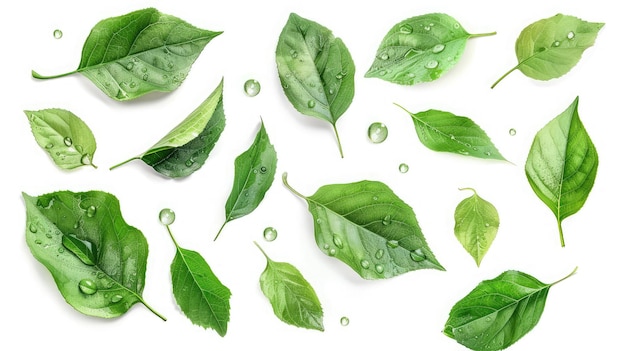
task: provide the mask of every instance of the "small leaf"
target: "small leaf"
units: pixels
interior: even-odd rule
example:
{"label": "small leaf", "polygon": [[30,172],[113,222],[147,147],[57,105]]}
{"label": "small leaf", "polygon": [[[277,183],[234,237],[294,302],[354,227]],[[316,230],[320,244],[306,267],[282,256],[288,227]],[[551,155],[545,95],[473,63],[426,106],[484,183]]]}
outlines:
{"label": "small leaf", "polygon": [[457,116],[449,112],[437,110],[429,110],[413,114],[402,107],[398,105],[411,116],[418,136],[423,145],[434,151],[457,153],[463,155],[486,159],[506,160],[501,154],[484,131],[474,122],[469,117]]}
{"label": "small leaf", "polygon": [[223,79],[210,96],[201,103],[190,115],[147,151],[140,155],[125,161],[110,168],[112,170],[130,161],[140,159],[160,173],[171,178],[186,177],[202,167],[219,138],[225,126],[225,119],[222,100],[223,84]]}
{"label": "small leaf", "polygon": [[456,208],[454,215],[455,221],[454,232],[456,237],[466,250],[474,259],[477,265],[480,266],[480,264],[496,236],[499,226],[499,216],[495,207],[489,202],[480,197],[474,189],[469,188],[460,190],[469,190],[473,191],[473,195],[461,201]]}
{"label": "small leaf", "polygon": [[324,332],[323,319],[323,312],[321,304],[313,288],[310,284],[302,275],[297,268],[290,264],[285,262],[278,262],[271,260],[259,245],[255,241],[255,245],[259,248],[266,258],[267,264],[265,269],[260,276],[260,286],[262,291],[271,303],[274,313],[280,320],[288,324],[303,328],[319,330]]}
{"label": "small leaf", "polygon": [[57,166],[64,169],[72,169],[86,165],[91,165],[96,168],[92,161],[96,148],[96,142],[91,130],[81,119],[71,112],[66,110],[55,108],[36,111],[24,111],[27,116],[31,126],[31,130],[37,142],[50,156]]}
{"label": "small leaf", "polygon": [[393,277],[414,270],[427,268],[445,270],[438,262],[428,246],[419,226],[412,208],[395,195],[389,187],[380,182],[367,180],[353,183],[321,186],[314,195],[307,197],[299,193],[287,183],[286,174],[283,174],[283,182],[294,194],[306,200],[314,220],[315,239],[320,250],[330,256],[341,260],[365,279],[379,279]]}
{"label": "small leaf", "polygon": [[526,176],[534,192],[553,212],[557,220],[560,238],[561,246],[565,246],[561,222],[565,218],[578,212],[584,204],[594,184],[599,160],[596,149],[580,120],[578,112],[578,96],[566,110],[551,121],[536,134],[529,152],[525,167]]}
{"label": "small leaf", "polygon": [[216,240],[226,223],[234,219],[242,217],[250,213],[256,209],[269,189],[274,179],[277,163],[277,156],[273,145],[271,144],[263,123],[261,123],[261,126],[252,145],[243,153],[236,158],[235,163],[235,174],[233,187],[225,206],[226,218],[224,223],[220,229],[214,240]]}
{"label": "small leaf", "polygon": [[169,92],[175,90],[186,77],[192,65],[207,44],[223,32],[213,32],[195,27],[176,17],[161,13],[153,8],[147,8],[116,17],[109,18],[101,21],[94,26],[84,44],[80,65],[75,71],[53,76],[43,76],[33,71],[32,76],[39,79],[57,78],[79,72],[89,79],[108,96],[116,100],[130,100],[153,91]]}
{"label": "small leaf", "polygon": [[517,68],[525,75],[536,80],[548,80],[561,77],[570,71],[580,60],[584,51],[594,45],[597,34],[605,23],[586,22],[576,17],[560,14],[540,20],[529,25],[521,32],[516,42],[515,48],[518,61],[518,65],[508,71],[491,86],[492,89],[505,77]]}
{"label": "small leaf", "polygon": [[490,350],[494,351],[505,349],[520,339],[536,326],[543,312],[549,290],[554,285],[566,279],[575,273],[576,268],[572,273],[558,281],[551,284],[545,284],[530,275],[517,271],[507,271],[492,280],[485,280],[452,307],[443,331],[446,336],[454,339],[459,343],[473,350],[482,351]]}
{"label": "small leaf", "polygon": [[376,77],[394,83],[405,85],[411,85],[435,80],[448,71],[457,63],[464,51],[467,40],[471,38],[492,35],[497,33],[470,34],[451,16],[440,13],[433,13],[405,19],[393,26],[383,39],[377,51],[375,60],[364,77]]}
{"label": "small leaf", "polygon": [[67,191],[63,191],[32,197],[23,193],[26,209],[26,241],[33,256],[49,270],[65,300],[78,311],[87,315],[105,318],[114,318],[122,315],[138,302],[143,304],[161,319],[166,320],[145,303],[141,295],[144,287],[148,247],[146,240],[141,232],[124,221],[117,198],[110,194],[98,191],[75,193]]}
{"label": "small leaf", "polygon": [[343,152],[336,126],[336,122],[348,108],[354,98],[354,83],[355,65],[347,48],[340,38],[335,38],[330,30],[315,22],[302,18],[292,12],[280,35],[276,50],[276,58],[278,73],[284,93],[291,103],[300,113],[327,121],[333,126],[342,158]]}

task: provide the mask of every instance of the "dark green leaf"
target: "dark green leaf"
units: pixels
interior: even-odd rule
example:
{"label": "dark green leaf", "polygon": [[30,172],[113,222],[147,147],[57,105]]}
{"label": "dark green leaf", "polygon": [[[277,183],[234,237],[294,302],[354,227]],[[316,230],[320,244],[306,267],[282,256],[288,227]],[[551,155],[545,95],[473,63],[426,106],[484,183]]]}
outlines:
{"label": "dark green leaf", "polygon": [[300,113],[327,121],[333,125],[342,158],[343,153],[336,126],[336,122],[348,108],[352,101],[354,94],[354,82],[355,66],[348,50],[340,38],[335,38],[330,30],[315,22],[302,18],[292,12],[280,35],[276,51],[276,60],[280,80],[285,94],[292,104]]}
{"label": "dark green leaf", "polygon": [[463,189],[473,191],[473,195],[461,201],[456,208],[454,213],[455,223],[454,232],[456,237],[466,250],[474,259],[477,265],[480,266],[480,264],[496,236],[500,222],[498,213],[495,207],[489,202],[480,197],[473,188]]}
{"label": "dark green leaf", "polygon": [[440,13],[432,13],[406,19],[393,26],[383,39],[377,51],[376,58],[364,77],[376,77],[394,83],[408,85],[435,80],[448,71],[456,64],[462,55],[468,38],[492,35],[496,33],[476,34],[470,34],[453,18],[448,15]]}
{"label": "dark green leaf", "polygon": [[584,204],[594,184],[599,160],[597,152],[579,117],[578,110],[578,96],[566,110],[551,121],[536,134],[527,159],[525,167],[526,176],[535,193],[553,212],[557,220],[560,237],[561,245],[565,246],[561,223],[563,219],[578,212]]}
{"label": "dark green leaf", "polygon": [[377,279],[393,277],[413,270],[429,268],[444,270],[428,246],[419,226],[412,208],[395,195],[391,189],[381,182],[371,181],[361,181],[356,183],[327,185],[320,188],[314,195],[307,197],[299,193],[287,183],[286,174],[283,174],[283,183],[296,195],[306,200],[314,220],[315,239],[319,248],[325,253],[344,262],[365,279]]}
{"label": "dark green leaf", "polygon": [[186,77],[192,65],[207,43],[223,32],[214,32],[197,28],[176,17],[161,13],[153,8],[147,8],[116,17],[105,19],[94,26],[83,47],[81,62],[75,71],[55,76],[46,77],[32,71],[33,77],[41,79],[55,78],[79,72],[87,77],[100,89],[110,97],[120,101],[133,99],[153,91],[169,92],[175,90]]}
{"label": "dark green leaf", "polygon": [[117,317],[125,313],[135,303],[140,302],[162,319],[165,319],[146,304],[141,295],[144,287],[148,247],[145,237],[139,230],[127,224],[121,214],[118,200],[113,195],[98,191],[76,193],[62,191],[33,197],[23,193],[26,207],[26,241],[34,257],[49,270],[65,300],[78,311],[84,314],[98,317],[109,318]]}

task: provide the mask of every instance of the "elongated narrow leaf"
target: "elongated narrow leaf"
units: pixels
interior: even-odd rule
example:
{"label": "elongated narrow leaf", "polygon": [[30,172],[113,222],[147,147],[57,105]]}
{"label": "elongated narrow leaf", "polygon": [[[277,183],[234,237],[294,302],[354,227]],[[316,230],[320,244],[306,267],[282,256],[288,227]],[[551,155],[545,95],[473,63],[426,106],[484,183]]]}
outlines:
{"label": "elongated narrow leaf", "polygon": [[110,194],[99,191],[77,193],[62,191],[33,197],[23,193],[26,209],[26,241],[34,257],[49,270],[60,292],[70,305],[83,314],[105,318],[117,317],[123,314],[135,303],[140,302],[162,319],[165,319],[149,307],[142,298],[148,252],[148,245],[145,238],[141,232],[124,221],[117,198]]}
{"label": "elongated narrow leaf", "polygon": [[489,249],[496,236],[500,222],[498,213],[495,207],[489,202],[480,197],[473,188],[463,189],[473,191],[473,195],[461,201],[457,206],[454,213],[455,223],[454,232],[456,237],[465,249],[474,259],[478,267]]}
{"label": "elongated narrow leaf", "polygon": [[375,60],[364,77],[376,77],[394,83],[406,85],[411,85],[435,80],[448,71],[458,62],[464,51],[468,39],[481,36],[492,35],[496,33],[478,34],[469,34],[455,19],[448,15],[440,13],[432,13],[406,19],[393,26],[383,39],[377,51]]}
{"label": "elongated narrow leaf", "polygon": [[323,312],[321,304],[313,288],[296,267],[286,262],[278,262],[271,260],[258,244],[255,242],[266,258],[267,264],[265,269],[260,276],[260,286],[262,291],[271,303],[274,313],[280,320],[288,324],[303,328],[319,330],[324,332],[323,319]]}
{"label": "elongated narrow leaf", "polygon": [[223,79],[210,96],[206,99],[184,120],[147,151],[142,154],[112,167],[113,169],[133,160],[140,159],[165,176],[173,178],[185,177],[190,175],[202,167],[219,138],[225,126],[225,120],[222,97],[223,93]]}
{"label": "elongated narrow leaf", "polygon": [[101,21],[94,26],[84,44],[80,65],[75,71],[55,76],[46,77],[32,71],[33,77],[43,79],[54,78],[79,72],[83,74],[108,96],[116,100],[130,100],[153,91],[169,92],[175,90],[186,77],[192,65],[208,43],[222,32],[213,32],[195,27],[176,17],[161,13],[153,8],[147,8],[116,17],[109,18]]}
{"label": "elongated narrow leaf", "polygon": [[413,270],[430,268],[444,270],[428,246],[419,226],[412,208],[395,195],[391,189],[381,182],[365,180],[353,183],[321,186],[315,194],[309,197],[302,195],[288,185],[285,174],[283,174],[283,183],[296,195],[306,200],[314,221],[315,239],[319,248],[326,254],[341,260],[365,279],[379,279],[393,277]]}
{"label": "elongated narrow leaf", "polygon": [[501,154],[481,127],[467,117],[457,116],[449,112],[437,110],[429,110],[416,113],[412,113],[401,107],[411,116],[419,139],[423,145],[434,151],[457,153],[463,155],[486,159],[506,160]]}
{"label": "elongated narrow leaf", "polygon": [[336,122],[348,108],[352,101],[354,94],[354,83],[355,65],[347,48],[341,39],[335,38],[330,30],[315,22],[302,18],[292,12],[280,35],[276,50],[276,60],[279,77],[285,94],[291,103],[300,113],[327,121],[332,125],[336,135],[339,148],[342,158],[343,153],[336,126]]}
{"label": "elongated narrow leaf", "polygon": [[216,240],[225,224],[234,219],[242,217],[250,213],[256,209],[269,189],[274,179],[277,163],[277,156],[273,145],[271,144],[263,123],[261,123],[261,127],[249,149],[237,157],[235,161],[235,176],[232,190],[225,206],[226,218],[224,224],[215,238]]}
{"label": "elongated narrow leaf", "polygon": [[483,351],[489,350],[494,351],[505,349],[520,339],[535,327],[539,321],[544,309],[549,290],[553,286],[574,274],[575,270],[569,276],[551,284],[545,284],[525,273],[517,271],[507,271],[492,280],[485,280],[452,307],[443,331],[448,336],[472,350]]}
{"label": "elongated narrow leaf", "polygon": [[63,109],[53,108],[36,111],[24,111],[27,116],[31,126],[31,130],[39,146],[43,148],[50,156],[57,166],[64,169],[72,169],[86,165],[91,165],[95,167],[92,162],[96,147],[95,137],[89,127],[77,116],[71,112]]}
{"label": "elongated narrow leaf", "polygon": [[529,152],[525,167],[526,176],[534,192],[553,212],[557,220],[560,237],[561,245],[565,245],[561,223],[563,219],[578,212],[584,204],[594,184],[599,160],[597,152],[579,117],[578,110],[578,96],[566,110],[551,121],[536,134]]}
{"label": "elongated narrow leaf", "polygon": [[604,23],[587,22],[576,17],[560,14],[537,21],[524,28],[517,39],[515,47],[518,64],[506,73],[492,85],[493,89],[502,79],[518,68],[524,75],[537,80],[548,80],[560,77],[569,72],[580,60],[584,51],[594,45],[597,36]]}

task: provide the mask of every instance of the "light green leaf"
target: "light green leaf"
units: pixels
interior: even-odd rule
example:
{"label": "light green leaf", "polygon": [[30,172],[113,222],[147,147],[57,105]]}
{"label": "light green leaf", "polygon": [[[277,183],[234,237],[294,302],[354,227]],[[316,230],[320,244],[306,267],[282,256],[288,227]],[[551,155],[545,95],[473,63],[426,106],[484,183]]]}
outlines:
{"label": "light green leaf", "polygon": [[556,282],[548,285],[525,273],[517,271],[507,271],[492,280],[485,280],[452,307],[443,331],[444,334],[470,349],[480,351],[492,351],[505,349],[513,344],[529,332],[537,325],[544,309],[549,289],[556,284],[568,278],[575,273],[576,268],[572,273]]}
{"label": "light green leaf", "polygon": [[333,126],[342,158],[343,152],[336,126],[336,122],[348,108],[352,101],[354,94],[354,83],[355,65],[347,48],[340,38],[335,38],[330,30],[315,22],[302,18],[292,12],[280,35],[276,50],[276,60],[279,77],[285,94],[291,103],[300,113],[327,121]]}
{"label": "light green leaf", "polygon": [[201,103],[190,115],[147,151],[140,155],[127,160],[110,168],[112,170],[130,161],[140,159],[160,173],[170,178],[186,177],[202,167],[219,138],[225,126],[225,120],[222,97],[223,93],[223,79],[210,96]]}
{"label": "light green leaf", "polygon": [[500,222],[498,213],[495,207],[489,202],[480,197],[474,189],[468,188],[459,190],[471,190],[473,195],[461,201],[457,206],[454,213],[455,223],[454,232],[456,237],[465,249],[474,259],[478,267],[489,249],[496,236]]}
{"label": "light green leaf", "polygon": [[597,34],[605,23],[586,22],[576,17],[560,14],[540,20],[529,25],[519,35],[515,47],[518,64],[506,73],[491,86],[492,89],[505,77],[517,68],[525,75],[536,80],[548,80],[560,77],[569,72],[580,60],[584,51],[594,45]]}
{"label": "light green leaf", "polygon": [[324,332],[323,319],[323,312],[321,304],[313,288],[310,284],[302,275],[297,268],[290,264],[285,262],[278,262],[271,260],[259,245],[255,241],[255,244],[261,251],[266,258],[267,264],[265,269],[260,276],[260,282],[261,290],[271,303],[275,315],[282,321],[288,324],[303,328],[319,330]]}
{"label": "light green leaf", "polygon": [[72,169],[86,165],[92,165],[95,169],[96,167],[92,162],[94,154],[96,150],[96,142],[91,130],[80,118],[71,112],[63,109],[53,108],[36,111],[24,111],[29,120],[32,132],[39,146],[43,148],[50,156],[57,166],[64,169]]}
{"label": "light green leaf", "polygon": [[433,13],[405,19],[393,26],[383,39],[377,51],[375,60],[364,77],[374,77],[398,84],[409,85],[436,80],[454,66],[463,54],[467,41],[471,38],[492,35],[497,33],[470,34],[451,16],[440,13]]}
{"label": "light green leaf", "polygon": [[383,183],[375,181],[363,181],[345,184],[326,185],[318,189],[316,193],[309,197],[300,194],[287,183],[286,174],[283,174],[283,183],[296,195],[306,200],[314,220],[315,239],[320,250],[330,256],[341,260],[365,279],[379,279],[393,277],[414,270],[427,268],[445,270],[438,262],[428,246],[419,226],[412,209],[393,193],[391,189]]}
{"label": "light green leaf", "polygon": [[153,8],[147,8],[123,15],[102,20],[94,26],[84,44],[80,65],[75,71],[55,76],[43,76],[33,71],[33,77],[41,79],[55,78],[72,74],[77,72],[83,74],[111,98],[122,101],[133,99],[153,91],[169,92],[175,90],[186,77],[192,66],[208,42],[223,32],[213,32],[195,27],[176,17],[161,13]]}
{"label": "light green leaf", "polygon": [[277,162],[277,156],[273,145],[271,144],[263,123],[261,123],[261,127],[249,149],[237,157],[235,161],[235,174],[233,187],[225,206],[226,218],[224,223],[220,229],[214,240],[217,239],[225,225],[230,221],[244,216],[252,212],[257,208],[272,184],[276,170]]}
{"label": "light green leaf", "polygon": [[562,220],[580,210],[584,204],[594,184],[599,160],[597,152],[579,117],[578,110],[578,96],[566,110],[551,121],[536,134],[529,152],[525,167],[526,176],[534,192],[553,212],[557,220],[560,237],[561,246],[565,246],[562,228]]}
{"label": "light green leaf", "polygon": [[145,238],[141,232],[124,221],[117,198],[110,194],[99,191],[77,193],[63,191],[32,197],[23,193],[26,209],[26,241],[33,256],[49,270],[59,290],[67,302],[78,311],[87,315],[105,318],[119,317],[137,302],[142,303],[160,318],[165,319],[145,303],[142,297],[145,279],[148,245]]}

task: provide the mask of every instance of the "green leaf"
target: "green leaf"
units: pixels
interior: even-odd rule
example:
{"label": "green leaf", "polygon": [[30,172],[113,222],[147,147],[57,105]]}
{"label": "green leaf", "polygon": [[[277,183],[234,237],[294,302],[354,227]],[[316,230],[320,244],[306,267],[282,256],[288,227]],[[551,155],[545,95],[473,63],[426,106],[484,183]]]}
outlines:
{"label": "green leaf", "polygon": [[501,154],[484,131],[474,122],[469,117],[457,116],[449,112],[437,110],[429,110],[416,113],[412,113],[402,107],[397,105],[408,113],[412,118],[419,140],[428,148],[435,151],[457,153],[463,155],[486,159],[506,160]]}
{"label": "green leaf", "polygon": [[108,96],[116,100],[130,100],[153,91],[169,92],[175,90],[186,77],[192,65],[208,43],[223,32],[213,32],[195,27],[176,17],[161,13],[153,8],[147,8],[116,17],[109,18],[101,21],[94,26],[84,44],[79,67],[74,71],[54,76],[43,76],[33,71],[33,77],[41,79],[55,78],[72,74],[77,72],[83,74]]}
{"label": "green leaf", "polygon": [[560,238],[561,246],[565,246],[562,228],[562,220],[580,210],[584,204],[594,184],[599,160],[596,149],[580,120],[578,112],[578,96],[571,105],[562,113],[553,119],[536,134],[529,152],[525,167],[526,176],[534,192],[553,212],[557,220]]}
{"label": "green leaf", "polygon": [[464,51],[467,40],[471,38],[492,35],[497,33],[470,34],[451,16],[440,13],[433,13],[405,19],[393,26],[383,39],[377,51],[375,60],[364,77],[376,77],[394,83],[405,85],[411,85],[435,80],[448,71],[457,63]]}
{"label": "green leaf", "polygon": [[160,173],[171,178],[186,177],[202,167],[219,138],[225,126],[225,120],[222,97],[223,93],[223,79],[207,99],[206,99],[184,120],[147,151],[140,155],[132,158],[109,168],[112,170],[130,161],[140,159]]}
{"label": "green leaf", "polygon": [[229,302],[231,295],[230,290],[220,282],[203,257],[197,252],[181,248],[174,238],[169,226],[173,221],[174,213],[170,212],[172,217],[168,224],[164,223],[172,240],[176,247],[176,254],[171,265],[171,276],[174,296],[183,313],[195,324],[205,328],[213,328],[221,337],[225,336],[230,315],[230,306]]}
{"label": "green leaf", "polygon": [[327,121],[333,126],[342,158],[343,152],[336,126],[336,122],[348,108],[354,96],[354,83],[355,65],[347,48],[340,38],[335,38],[330,30],[315,22],[302,18],[292,12],[280,35],[276,50],[276,60],[279,77],[285,94],[291,103],[300,113]]}
{"label": "green leaf", "polygon": [[225,225],[232,220],[245,216],[255,210],[263,199],[273,182],[277,164],[277,156],[274,147],[270,142],[269,137],[262,122],[260,128],[252,145],[243,153],[235,159],[235,176],[232,190],[225,206],[226,218],[214,240],[217,239]]}
{"label": "green leaf", "polygon": [[145,280],[148,246],[145,238],[141,232],[124,221],[117,198],[110,194],[99,191],[74,193],[67,190],[33,197],[23,193],[26,209],[26,241],[33,256],[49,270],[60,292],[67,302],[78,311],[87,315],[105,318],[117,317],[123,314],[133,305],[138,302],[142,303],[160,318],[165,319],[145,303],[142,297]]}
{"label": "green leaf", "polygon": [[428,246],[419,226],[412,208],[395,195],[389,187],[380,182],[366,180],[354,183],[327,185],[320,188],[314,195],[307,197],[299,193],[287,183],[287,175],[283,173],[283,182],[294,194],[306,200],[314,220],[315,239],[318,246],[325,254],[341,260],[365,279],[379,279],[393,277],[414,270],[427,268],[445,270],[438,262]]}
{"label": "green leaf", "polygon": [[64,169],[72,169],[86,165],[91,165],[96,168],[92,161],[96,148],[96,142],[91,130],[81,119],[71,112],[63,109],[53,108],[36,111],[24,111],[29,120],[32,132],[37,142],[50,156],[57,166]]}
{"label": "green leaf", "polygon": [[540,20],[529,25],[519,35],[515,47],[518,64],[506,73],[491,86],[492,89],[505,77],[517,68],[525,75],[536,80],[548,80],[560,77],[569,72],[580,60],[584,51],[589,47],[593,46],[598,33],[605,23],[586,22],[576,17],[560,14],[552,17]]}
{"label": "green leaf", "polygon": [[444,334],[454,339],[459,343],[473,350],[481,351],[486,350],[501,350],[507,348],[525,335],[537,325],[544,309],[549,289],[556,284],[566,279],[575,273],[576,269],[562,280],[546,285],[530,275],[517,271],[506,271],[494,279],[483,281],[467,295],[455,304],[451,310],[443,331]]}
{"label": "green leaf", "polygon": [[480,264],[496,236],[500,222],[498,213],[495,207],[489,202],[480,197],[474,189],[467,188],[459,190],[471,190],[473,195],[461,201],[457,206],[454,213],[455,223],[454,232],[456,237],[465,249],[474,259],[477,265],[480,266]]}
{"label": "green leaf", "polygon": [[323,319],[323,312],[321,304],[313,288],[310,284],[302,275],[297,268],[290,264],[285,262],[278,262],[271,260],[259,245],[255,241],[255,244],[261,251],[266,258],[267,264],[265,269],[260,276],[260,286],[262,291],[271,303],[274,313],[280,320],[288,324],[303,328],[319,330],[324,332]]}

